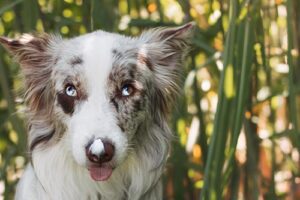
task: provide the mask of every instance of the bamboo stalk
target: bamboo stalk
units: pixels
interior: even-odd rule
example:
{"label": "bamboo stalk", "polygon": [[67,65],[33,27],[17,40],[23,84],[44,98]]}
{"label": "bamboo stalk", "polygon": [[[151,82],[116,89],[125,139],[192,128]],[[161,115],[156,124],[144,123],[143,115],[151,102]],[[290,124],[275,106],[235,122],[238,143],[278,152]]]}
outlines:
{"label": "bamboo stalk", "polygon": [[[289,75],[288,73],[289,83],[288,87],[289,93],[289,99],[288,97],[289,103],[289,114],[290,120],[292,124],[292,128],[295,132],[294,139],[299,152],[300,150],[300,145],[299,134],[298,122],[297,109],[296,96],[295,92],[296,90],[294,82],[295,77],[294,76],[294,62],[292,54],[293,44],[293,27],[292,20],[287,20],[288,41],[288,45],[287,62],[289,66]],[[287,19],[292,19],[292,12],[293,4],[292,0],[287,0],[286,4],[287,8]]]}
{"label": "bamboo stalk", "polygon": [[22,122],[16,114],[15,103],[13,95],[10,89],[9,82],[7,78],[8,77],[7,74],[8,74],[4,68],[4,66],[1,58],[0,61],[0,85],[5,98],[7,102],[7,106],[10,117],[10,121],[12,125],[18,136],[18,142],[21,143],[17,146],[19,153],[25,154],[26,140],[26,132],[24,126]]}
{"label": "bamboo stalk", "polygon": [[233,127],[232,140],[230,146],[230,151],[229,149],[230,154],[228,159],[229,163],[228,167],[230,167],[234,159],[235,151],[237,143],[241,129],[244,116],[243,116],[245,109],[246,101],[248,94],[249,96],[248,90],[250,82],[251,72],[251,61],[253,57],[253,50],[254,38],[253,38],[255,34],[253,30],[253,21],[250,16],[251,15],[249,11],[248,10],[247,18],[245,21],[245,31],[246,32],[242,33],[244,37],[244,41],[242,55],[242,60],[241,75],[240,73],[241,78],[239,82],[240,83],[239,88],[237,94],[237,108]]}
{"label": "bamboo stalk", "polygon": [[221,75],[221,80],[220,82],[222,86],[219,87],[218,95],[219,97],[216,114],[215,115],[214,128],[213,133],[210,144],[208,150],[208,159],[206,163],[205,169],[204,180],[204,185],[203,190],[201,196],[203,200],[210,199],[221,199],[222,195],[220,182],[223,163],[225,146],[227,138],[228,132],[228,116],[226,116],[228,113],[231,99],[225,96],[225,88],[223,87],[225,80],[225,76],[226,70],[233,62],[234,41],[236,29],[236,21],[238,5],[238,0],[231,0],[230,3],[229,13],[229,17],[230,23],[227,35],[223,57],[223,61],[224,69]]}

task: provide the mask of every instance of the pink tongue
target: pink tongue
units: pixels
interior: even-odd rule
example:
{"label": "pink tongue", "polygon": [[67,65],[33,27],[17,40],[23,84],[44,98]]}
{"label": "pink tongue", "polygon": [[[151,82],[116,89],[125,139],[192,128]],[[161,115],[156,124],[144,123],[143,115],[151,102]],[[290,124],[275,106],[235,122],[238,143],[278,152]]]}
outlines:
{"label": "pink tongue", "polygon": [[93,167],[89,168],[90,176],[91,176],[93,180],[98,181],[104,181],[106,180],[111,176],[112,172],[112,168],[108,166],[102,166],[100,167]]}

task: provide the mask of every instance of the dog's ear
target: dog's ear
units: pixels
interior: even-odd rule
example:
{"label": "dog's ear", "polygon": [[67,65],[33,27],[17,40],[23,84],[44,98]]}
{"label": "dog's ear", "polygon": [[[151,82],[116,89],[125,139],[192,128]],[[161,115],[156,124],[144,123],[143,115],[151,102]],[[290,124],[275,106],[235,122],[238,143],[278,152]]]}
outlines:
{"label": "dog's ear", "polygon": [[28,66],[32,67],[44,61],[49,57],[46,56],[46,52],[49,44],[50,38],[49,34],[44,33],[44,34],[34,36],[34,35],[27,34],[23,34],[20,38],[16,39],[12,39],[5,37],[0,37],[0,42],[15,58],[21,65],[22,67],[26,67]]}
{"label": "dog's ear", "polygon": [[31,110],[36,111],[41,109],[46,104],[45,100],[47,92],[45,89],[49,85],[52,68],[50,63],[52,59],[48,51],[49,46],[51,38],[48,34],[37,35],[23,34],[20,38],[16,39],[12,39],[4,37],[0,37],[0,42],[14,57],[16,61],[20,63],[21,66],[21,70],[25,80],[26,93],[27,101]]}
{"label": "dog's ear", "polygon": [[[182,26],[174,28],[159,28],[150,30],[143,33],[140,37],[144,44],[141,48],[139,53],[141,54],[140,57],[146,56],[145,60],[146,59],[150,59],[151,63],[147,64],[154,64],[158,66],[164,67],[168,67],[169,69],[173,69],[179,66],[182,62],[183,57],[185,56],[190,46],[194,31],[196,25],[192,22]],[[149,65],[148,67],[154,67]]]}
{"label": "dog's ear", "polygon": [[180,81],[180,77],[183,65],[183,62],[185,57],[189,51],[191,44],[195,27],[195,23],[188,23],[188,24],[175,28],[161,28],[150,30],[141,35],[141,38],[144,43],[140,49],[138,55],[138,60],[148,66],[149,69],[152,70],[155,78],[156,88],[156,103],[159,104],[160,109],[164,112],[168,111],[169,106],[174,99],[174,95],[178,93],[179,89],[178,84]]}

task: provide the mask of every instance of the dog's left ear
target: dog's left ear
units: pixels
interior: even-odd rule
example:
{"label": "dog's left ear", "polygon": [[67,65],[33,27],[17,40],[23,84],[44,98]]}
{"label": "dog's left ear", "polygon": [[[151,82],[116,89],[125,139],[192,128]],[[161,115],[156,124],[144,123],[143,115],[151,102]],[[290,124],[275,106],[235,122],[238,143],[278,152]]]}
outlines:
{"label": "dog's left ear", "polygon": [[142,34],[140,38],[143,40],[143,44],[139,51],[138,56],[139,62],[145,64],[153,72],[155,81],[156,97],[155,101],[158,105],[161,111],[165,113],[169,110],[169,106],[172,101],[174,101],[174,95],[178,93],[179,89],[178,83],[180,82],[180,76],[183,66],[183,62],[185,57],[190,50],[191,42],[194,34],[195,24],[192,22],[179,27],[173,28],[161,28],[150,30]]}
{"label": "dog's left ear", "polygon": [[145,59],[149,59],[148,64],[147,62],[149,68],[155,70],[151,64],[163,67],[169,68],[170,70],[176,68],[176,65],[180,65],[182,62],[183,57],[184,57],[189,49],[193,35],[195,27],[195,23],[191,22],[182,26],[173,28],[159,28],[150,30],[143,33],[140,37],[144,44],[141,48],[139,52],[140,58]]}

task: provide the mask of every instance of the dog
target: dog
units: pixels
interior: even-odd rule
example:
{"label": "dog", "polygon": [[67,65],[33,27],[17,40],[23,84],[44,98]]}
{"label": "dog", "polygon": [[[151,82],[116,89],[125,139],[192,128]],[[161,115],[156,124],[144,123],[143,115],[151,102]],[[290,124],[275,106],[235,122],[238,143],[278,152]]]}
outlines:
{"label": "dog", "polygon": [[161,178],[169,151],[172,134],[168,126],[168,114],[180,89],[180,80],[184,59],[189,49],[195,24],[189,23],[180,27],[166,28],[156,28],[143,32],[140,36],[132,37],[125,36],[100,30],[70,39],[64,39],[57,35],[45,34],[24,34],[19,39],[0,38],[0,42],[13,56],[20,65],[25,84],[25,102],[27,107],[28,131],[28,145],[30,161],[27,165],[16,189],[15,200],[38,200],[45,199],[62,200],[67,199],[136,200],[141,199],[158,200],[163,198],[163,191]]}

